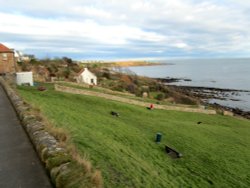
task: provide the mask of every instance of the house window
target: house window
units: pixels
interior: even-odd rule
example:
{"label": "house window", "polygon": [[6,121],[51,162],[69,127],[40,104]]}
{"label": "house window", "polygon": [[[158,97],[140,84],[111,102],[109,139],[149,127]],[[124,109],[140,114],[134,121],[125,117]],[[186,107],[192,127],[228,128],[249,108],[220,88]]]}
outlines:
{"label": "house window", "polygon": [[91,84],[94,84],[94,79],[91,79]]}
{"label": "house window", "polygon": [[5,53],[2,54],[3,60],[7,60],[7,54]]}

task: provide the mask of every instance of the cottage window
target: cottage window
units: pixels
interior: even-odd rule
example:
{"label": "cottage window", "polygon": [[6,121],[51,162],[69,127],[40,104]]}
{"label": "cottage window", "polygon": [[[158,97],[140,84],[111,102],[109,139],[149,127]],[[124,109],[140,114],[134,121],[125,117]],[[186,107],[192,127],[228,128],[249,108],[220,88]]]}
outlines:
{"label": "cottage window", "polygon": [[7,54],[5,53],[2,54],[3,60],[7,60]]}

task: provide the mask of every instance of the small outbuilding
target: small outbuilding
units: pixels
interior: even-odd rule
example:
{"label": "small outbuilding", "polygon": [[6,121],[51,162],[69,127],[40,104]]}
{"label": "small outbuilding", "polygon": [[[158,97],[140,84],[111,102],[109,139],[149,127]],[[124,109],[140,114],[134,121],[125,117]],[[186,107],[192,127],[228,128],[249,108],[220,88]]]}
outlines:
{"label": "small outbuilding", "polygon": [[97,85],[97,79],[96,75],[89,71],[88,68],[85,68],[83,69],[79,72],[77,77],[76,78],[78,83],[85,83],[91,85]]}
{"label": "small outbuilding", "polygon": [[17,85],[27,85],[32,86],[34,85],[33,80],[33,73],[31,72],[17,72],[16,75],[16,81]]}

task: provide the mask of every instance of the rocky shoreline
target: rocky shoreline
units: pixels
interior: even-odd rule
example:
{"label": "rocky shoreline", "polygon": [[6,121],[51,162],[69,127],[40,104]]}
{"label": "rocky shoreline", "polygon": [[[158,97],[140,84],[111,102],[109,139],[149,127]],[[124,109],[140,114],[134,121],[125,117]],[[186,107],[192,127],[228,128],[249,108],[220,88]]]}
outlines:
{"label": "rocky shoreline", "polygon": [[207,106],[211,106],[219,110],[224,110],[232,112],[236,115],[237,115],[250,119],[250,113],[249,111],[245,111],[236,107],[235,108],[227,106],[222,105],[215,102],[211,103],[210,99],[227,100],[236,101],[240,101],[240,100],[233,98],[239,96],[241,92],[250,92],[245,90],[224,89],[205,87],[201,87],[185,86],[181,86],[169,85],[169,87],[173,88],[179,92],[180,92],[191,97],[194,97],[200,99],[200,100],[203,104]]}
{"label": "rocky shoreline", "polygon": [[191,79],[185,78],[175,78],[168,77],[164,78],[154,78],[158,81],[164,83],[171,83],[183,81],[193,81]]}
{"label": "rocky shoreline", "polygon": [[242,94],[240,93],[248,93],[250,96],[250,91],[245,90],[225,89],[209,87],[203,87],[187,86],[169,85],[171,83],[182,81],[191,81],[190,79],[176,78],[155,78],[162,83],[167,84],[169,88],[171,88],[178,92],[199,100],[203,105],[208,106],[214,107],[215,109],[223,111],[229,111],[237,115],[245,118],[250,119],[250,111],[246,111],[238,108],[236,107],[231,107],[219,104],[216,102],[210,102],[214,100],[229,101],[240,101],[240,100],[236,98]]}

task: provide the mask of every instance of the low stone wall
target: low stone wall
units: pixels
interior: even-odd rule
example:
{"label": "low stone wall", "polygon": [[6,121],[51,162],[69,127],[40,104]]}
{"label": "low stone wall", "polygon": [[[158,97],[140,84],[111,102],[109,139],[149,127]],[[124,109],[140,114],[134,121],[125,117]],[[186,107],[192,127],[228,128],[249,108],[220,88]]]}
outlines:
{"label": "low stone wall", "polygon": [[[24,129],[25,129],[39,156],[41,161],[44,163],[47,170],[55,187],[71,187],[67,185],[72,185],[72,182],[67,182],[67,178],[71,175],[76,168],[73,168],[76,163],[72,158],[72,156],[67,152],[66,148],[60,146],[58,141],[48,132],[46,131],[45,126],[43,122],[39,120],[39,118],[35,116],[30,114],[31,107],[23,101],[11,87],[6,83],[4,79],[0,77],[0,83],[5,90],[11,102],[15,109]],[[65,182],[62,186],[61,182]]]}
{"label": "low stone wall", "polygon": [[[63,86],[55,84],[55,90],[68,93],[77,94],[94,96],[101,97],[106,99],[111,100],[132,104],[145,107],[149,107],[150,105],[150,103],[144,102],[126,98],[103,93],[85,90],[73,88],[71,87]],[[159,105],[155,104],[154,107],[154,108],[158,109],[169,110],[181,111],[186,112],[191,112],[209,114],[216,114],[216,111],[214,110],[201,109],[197,108],[192,108],[175,106]]]}
{"label": "low stone wall", "polygon": [[[99,89],[108,94],[116,94],[121,95],[132,96],[132,97],[136,95],[126,92],[113,91],[113,90],[101,87],[95,85],[95,86],[92,87]],[[83,83],[70,82],[62,81],[54,81],[55,84],[69,84],[75,86],[83,87],[86,88],[90,88],[90,85]]]}
{"label": "low stone wall", "polygon": [[228,116],[232,116],[230,117],[234,116],[234,113],[229,111],[223,111],[223,115]]}

